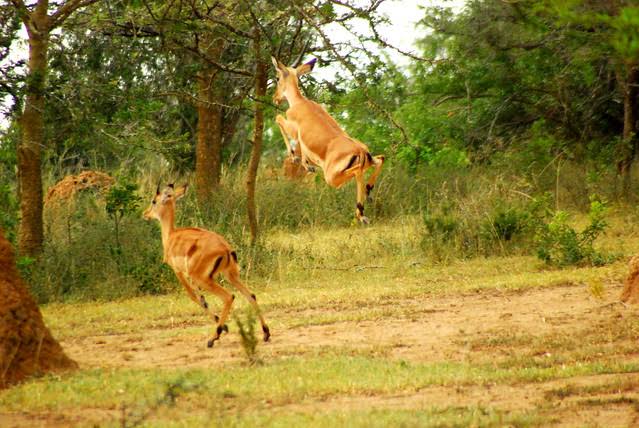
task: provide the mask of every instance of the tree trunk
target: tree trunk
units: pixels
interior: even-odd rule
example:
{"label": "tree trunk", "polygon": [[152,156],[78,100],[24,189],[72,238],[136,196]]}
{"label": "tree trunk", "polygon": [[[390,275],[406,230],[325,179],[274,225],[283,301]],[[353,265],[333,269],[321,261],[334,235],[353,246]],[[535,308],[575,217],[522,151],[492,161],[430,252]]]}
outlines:
{"label": "tree trunk", "polygon": [[261,54],[260,37],[259,29],[254,32],[256,36],[254,41],[256,66],[255,73],[255,93],[254,130],[251,154],[247,176],[246,186],[247,188],[247,207],[251,238],[251,243],[255,244],[258,234],[258,223],[256,210],[255,197],[256,178],[262,149],[264,121],[263,105],[261,101],[266,94],[267,77],[266,72],[266,64]]}
{"label": "tree trunk", "polygon": [[15,261],[11,245],[0,230],[0,297],[0,364],[0,389],[21,381],[29,376],[54,371],[77,368],[77,364],[65,355],[61,347],[44,324],[43,319],[38,307],[18,273],[15,265]]}
{"label": "tree trunk", "polygon": [[630,197],[632,188],[632,181],[631,177],[632,167],[639,148],[639,140],[637,137],[637,97],[639,94],[639,90],[637,86],[639,83],[639,67],[632,65],[626,65],[626,76],[620,82],[623,94],[624,102],[624,125],[623,130],[624,156],[619,163],[619,171],[622,176],[623,184],[623,196],[627,199]]}
{"label": "tree trunk", "polygon": [[41,155],[44,144],[44,121],[43,117],[45,100],[44,95],[47,67],[48,34],[44,33],[40,34],[29,32],[29,58],[25,108],[20,120],[22,139],[17,149],[18,171],[18,184],[20,191],[20,206],[21,218],[18,241],[20,255],[35,256],[41,252],[43,243],[42,195],[43,195],[41,172]]}
{"label": "tree trunk", "polygon": [[198,115],[195,175],[196,190],[199,203],[204,204],[210,201],[214,191],[218,187],[220,180],[222,153],[222,108],[219,101],[216,78],[217,71],[208,68],[198,76]]}

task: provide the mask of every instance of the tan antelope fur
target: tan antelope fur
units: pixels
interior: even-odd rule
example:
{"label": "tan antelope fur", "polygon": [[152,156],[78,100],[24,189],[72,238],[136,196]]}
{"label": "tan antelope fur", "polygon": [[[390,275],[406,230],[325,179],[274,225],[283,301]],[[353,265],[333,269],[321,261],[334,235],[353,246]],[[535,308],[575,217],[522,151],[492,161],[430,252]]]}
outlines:
{"label": "tan antelope fur", "polygon": [[[208,313],[217,325],[214,335],[207,341],[207,346],[211,347],[224,331],[228,331],[226,321],[235,297],[215,280],[217,275],[223,274],[236,289],[241,292],[257,312],[262,327],[264,342],[269,340],[270,332],[261,313],[255,297],[240,280],[239,267],[236,253],[223,237],[213,232],[198,228],[174,228],[176,201],[186,194],[187,185],[176,188],[170,183],[161,193],[159,184],[150,205],[143,214],[145,220],[156,219],[160,222],[163,251],[163,261],[172,268],[191,299]],[[214,314],[208,305],[203,294],[203,290],[211,292],[222,300],[223,308],[220,317]]]}
{"label": "tan antelope fur", "polygon": [[[372,156],[365,144],[349,136],[322,106],[304,97],[299,90],[298,78],[313,69],[316,59],[310,61],[297,67],[288,67],[272,57],[277,74],[277,86],[273,101],[278,104],[286,98],[289,106],[285,116],[277,115],[276,119],[286,145],[289,156],[300,157],[303,164],[308,168],[312,165],[316,165],[323,169],[325,181],[332,187],[339,188],[354,177],[357,183],[356,218],[363,223],[368,223],[368,219],[364,216],[364,202],[369,196],[381,171],[385,156]],[[366,183],[364,172],[371,167],[375,168]],[[291,146],[291,140],[298,142],[296,147]]]}

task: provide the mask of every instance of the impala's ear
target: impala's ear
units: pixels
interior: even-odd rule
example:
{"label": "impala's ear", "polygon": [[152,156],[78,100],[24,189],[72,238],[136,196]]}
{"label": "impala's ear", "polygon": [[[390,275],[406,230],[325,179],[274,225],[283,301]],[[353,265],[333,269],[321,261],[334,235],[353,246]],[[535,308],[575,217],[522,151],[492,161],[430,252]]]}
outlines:
{"label": "impala's ear", "polygon": [[271,59],[273,64],[277,71],[283,75],[285,77],[289,74],[287,67],[275,58],[276,57],[271,56]]}
{"label": "impala's ear", "polygon": [[180,187],[176,189],[175,194],[176,201],[182,198],[186,193],[188,188],[188,184],[184,184],[186,185]]}
{"label": "impala's ear", "polygon": [[308,62],[301,65],[296,68],[297,75],[300,76],[308,73],[312,71],[318,58],[314,58]]}

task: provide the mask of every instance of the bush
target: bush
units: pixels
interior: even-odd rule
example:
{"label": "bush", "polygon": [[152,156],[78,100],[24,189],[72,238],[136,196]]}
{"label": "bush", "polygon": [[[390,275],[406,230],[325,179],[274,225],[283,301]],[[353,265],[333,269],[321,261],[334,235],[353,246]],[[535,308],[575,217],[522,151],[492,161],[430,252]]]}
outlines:
{"label": "bush", "polygon": [[144,221],[137,212],[123,218],[119,224],[120,232],[119,243],[115,243],[113,219],[109,217],[105,208],[105,201],[91,192],[77,196],[73,204],[72,215],[67,215],[67,207],[48,208],[45,227],[45,247],[42,255],[28,266],[25,274],[38,301],[111,299],[149,293],[162,293],[176,288],[176,281],[170,269],[162,264],[162,251],[159,231],[155,224]]}
{"label": "bush", "polygon": [[568,213],[564,211],[551,212],[542,206],[537,209],[537,222],[535,238],[536,251],[537,257],[549,265],[560,266],[587,264],[598,266],[614,261],[613,256],[603,254],[594,249],[594,243],[597,238],[608,226],[605,217],[608,210],[606,202],[600,200],[595,197],[591,197],[589,217],[589,224],[580,233],[568,224],[570,217]]}

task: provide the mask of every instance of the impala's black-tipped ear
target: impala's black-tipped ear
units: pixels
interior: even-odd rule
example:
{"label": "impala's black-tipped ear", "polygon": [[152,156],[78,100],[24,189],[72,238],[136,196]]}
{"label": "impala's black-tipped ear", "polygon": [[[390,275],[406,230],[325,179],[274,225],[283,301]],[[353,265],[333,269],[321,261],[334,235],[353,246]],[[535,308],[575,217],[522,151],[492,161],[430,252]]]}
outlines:
{"label": "impala's black-tipped ear", "polygon": [[317,61],[317,58],[313,58],[313,59],[301,65],[296,68],[297,75],[300,76],[308,73],[312,71]]}
{"label": "impala's black-tipped ear", "polygon": [[156,191],[156,195],[159,195],[160,193],[160,180],[157,185]]}

